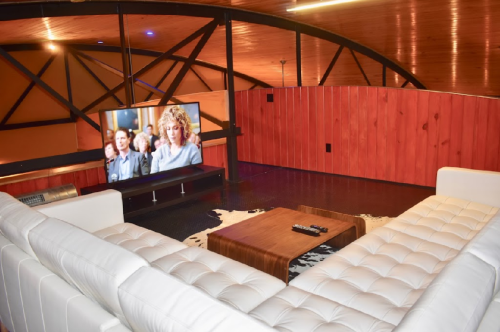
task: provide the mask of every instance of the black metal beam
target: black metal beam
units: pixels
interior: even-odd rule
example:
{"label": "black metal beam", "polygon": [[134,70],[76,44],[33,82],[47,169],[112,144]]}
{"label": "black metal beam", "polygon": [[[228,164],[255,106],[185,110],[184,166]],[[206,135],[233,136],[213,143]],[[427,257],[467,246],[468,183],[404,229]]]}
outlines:
{"label": "black metal beam", "polygon": [[57,167],[64,166],[105,159],[103,149],[95,149],[91,150],[78,152],[42,158],[33,159],[5,164],[0,164],[0,176],[4,176],[23,173]]}
{"label": "black metal beam", "polygon": [[323,86],[326,81],[326,80],[330,74],[343,49],[344,49],[344,46],[340,45],[337,51],[324,74],[319,84],[319,86]]}
{"label": "black metal beam", "polygon": [[57,100],[64,105],[69,108],[69,110],[84,120],[95,129],[100,132],[100,126],[91,119],[85,114],[72,104],[65,99],[58,93],[47,84],[31,72],[28,69],[0,47],[0,55],[2,56],[28,77],[54,97]]}
{"label": "black metal beam", "polygon": [[[9,111],[4,117],[0,123],[0,127],[4,125],[5,125],[8,120],[14,113],[29,93],[32,90],[36,83],[32,80],[28,86],[14,104]],[[52,63],[56,56],[54,53],[47,61],[37,74],[37,76],[39,79]]]}
{"label": "black metal beam", "polygon": [[184,64],[159,102],[158,105],[166,105],[168,101],[172,96],[189,69],[190,68],[212,34],[218,25],[220,20],[219,18],[216,18],[207,25],[205,29],[205,32],[191,53],[188,59]]}
{"label": "black metal beam", "polygon": [[123,77],[125,89],[126,103],[126,107],[131,107],[132,103],[131,92],[131,87],[129,65],[130,60],[126,51],[124,25],[122,8],[120,4],[118,4],[119,29],[120,35],[120,40],[122,60],[123,70]]}
{"label": "black metal beam", "polygon": [[[174,68],[177,65],[178,61],[174,61],[174,62],[171,66],[166,72],[160,79],[156,85],[155,84],[155,88],[159,88],[159,87],[170,73]],[[151,97],[153,94],[153,92],[150,92],[146,97],[144,100],[144,101],[148,101]]]}
{"label": "black metal beam", "polygon": [[371,84],[363,69],[354,52],[351,48],[350,50],[350,54],[351,53],[357,65],[366,81],[369,86],[371,86]]}
{"label": "black metal beam", "polygon": [[194,73],[196,77],[200,80],[209,91],[213,91],[213,90],[194,69],[195,68],[190,67],[189,69]]}
{"label": "black metal beam", "polygon": [[302,74],[301,69],[302,71],[301,58],[301,34],[299,29],[297,29],[296,34],[296,56],[297,76],[297,86],[302,86]]}
{"label": "black metal beam", "polygon": [[238,132],[236,125],[235,95],[234,84],[233,61],[233,49],[232,26],[232,18],[230,12],[226,12],[224,17],[226,36],[226,59],[227,63],[228,85],[229,122],[229,130],[230,136],[226,138],[227,147],[228,177],[230,181],[235,182],[239,181],[237,151],[237,142],[236,137]]}
{"label": "black metal beam", "polygon": [[232,134],[229,128],[225,129],[212,131],[208,132],[204,132],[200,133],[200,138],[203,142],[221,138],[229,138],[229,137],[241,135],[241,129],[240,127],[236,127],[234,133],[235,134]]}
{"label": "black metal beam", "polygon": [[[82,67],[93,77],[96,82],[108,92],[111,90],[109,88],[89,67],[81,60],[76,52],[74,52],[72,48],[69,48],[69,51]],[[124,103],[114,94],[111,96],[117,101],[118,105],[124,105]]]}
{"label": "black metal beam", "polygon": [[[216,17],[230,12],[233,20],[270,26],[295,32],[299,26],[301,33],[326,40],[347,47],[376,61],[385,65],[392,70],[411,82],[416,88],[425,89],[425,85],[412,74],[394,61],[389,59],[376,51],[347,38],[329,31],[312,26],[276,16],[239,9],[217,6],[175,2],[160,2],[129,1],[120,3],[123,14],[170,15],[176,15],[202,17]],[[90,15],[116,15],[116,1],[88,1],[80,3],[53,1],[51,2],[23,3],[9,3],[1,6],[0,21],[6,21],[20,19],[47,17]]]}
{"label": "black metal beam", "polygon": [[248,89],[251,90],[258,86],[259,85],[255,84],[253,85]]}
{"label": "black metal beam", "polygon": [[10,124],[0,125],[0,131],[9,130],[37,127],[61,124],[73,123],[75,122],[73,119],[69,118],[65,118],[61,119],[48,120],[40,121],[29,122]]}
{"label": "black metal beam", "polygon": [[[73,104],[72,90],[71,85],[71,78],[69,65],[68,56],[68,51],[64,46],[63,51],[64,63],[65,69],[66,81],[68,97],[68,101],[72,104]],[[76,121],[76,116],[72,113],[70,113],[70,116],[73,121]]]}
{"label": "black metal beam", "polygon": [[406,87],[408,85],[409,81],[410,80],[406,80],[401,87],[402,88]]}

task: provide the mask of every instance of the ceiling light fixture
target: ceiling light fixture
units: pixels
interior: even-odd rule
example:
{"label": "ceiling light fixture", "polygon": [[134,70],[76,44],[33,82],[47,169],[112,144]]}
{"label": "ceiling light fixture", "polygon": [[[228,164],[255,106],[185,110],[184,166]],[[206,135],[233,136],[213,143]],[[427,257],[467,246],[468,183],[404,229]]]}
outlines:
{"label": "ceiling light fixture", "polygon": [[357,0],[334,0],[330,1],[325,1],[299,6],[288,9],[286,10],[289,12],[299,11],[304,10],[322,7],[332,5],[355,1]]}
{"label": "ceiling light fixture", "polygon": [[146,34],[149,35],[153,35],[155,34],[151,31],[147,31]]}
{"label": "ceiling light fixture", "polygon": [[105,42],[101,41],[96,42],[99,44],[103,44]]}

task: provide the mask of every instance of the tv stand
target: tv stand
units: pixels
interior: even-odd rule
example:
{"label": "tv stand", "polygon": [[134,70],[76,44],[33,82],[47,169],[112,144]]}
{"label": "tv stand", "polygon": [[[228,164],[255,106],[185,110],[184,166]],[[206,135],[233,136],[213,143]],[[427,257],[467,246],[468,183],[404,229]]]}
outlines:
{"label": "tv stand", "polygon": [[123,201],[124,217],[128,218],[200,197],[211,192],[223,189],[226,169],[212,166],[198,165],[169,172],[143,178],[139,178],[125,182],[102,184],[89,187],[81,188],[81,194],[84,195],[108,189],[114,189],[121,192]]}

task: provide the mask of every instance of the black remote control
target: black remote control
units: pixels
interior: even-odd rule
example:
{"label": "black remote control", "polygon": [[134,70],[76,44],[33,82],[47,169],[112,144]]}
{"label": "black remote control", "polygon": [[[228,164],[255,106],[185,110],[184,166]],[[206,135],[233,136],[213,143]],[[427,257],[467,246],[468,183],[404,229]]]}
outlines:
{"label": "black remote control", "polygon": [[314,236],[318,236],[320,235],[320,231],[314,228],[308,227],[301,225],[296,224],[292,226],[292,230],[298,232],[309,235]]}
{"label": "black remote control", "polygon": [[320,226],[316,225],[312,225],[309,227],[319,230],[319,231],[324,233],[328,232],[328,228],[327,228]]}

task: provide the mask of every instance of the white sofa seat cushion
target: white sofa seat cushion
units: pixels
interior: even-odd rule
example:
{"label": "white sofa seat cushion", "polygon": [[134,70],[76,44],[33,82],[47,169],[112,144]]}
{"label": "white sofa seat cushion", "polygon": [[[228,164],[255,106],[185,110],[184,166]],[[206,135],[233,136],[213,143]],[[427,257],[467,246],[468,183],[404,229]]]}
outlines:
{"label": "white sofa seat cushion", "polygon": [[292,281],[291,285],[327,298],[368,314],[394,325],[398,324],[409,309],[418,299],[432,281],[441,271],[458,253],[469,240],[474,235],[494,216],[498,209],[451,198],[432,196],[409,210],[388,224],[362,237],[315,266],[307,270]]}
{"label": "white sofa seat cushion", "polygon": [[166,236],[131,223],[122,223],[94,232],[94,235],[109,242],[120,246],[141,256],[149,262],[152,262],[159,258],[188,247],[184,243]]}
{"label": "white sofa seat cushion", "polygon": [[361,332],[378,331],[376,332],[392,331],[394,326],[369,315],[363,313],[317,295],[315,295],[292,286],[288,286],[277,294],[264,302],[248,314],[263,321],[280,331],[287,332],[310,332],[351,331]]}
{"label": "white sofa seat cushion", "polygon": [[170,332],[194,332],[198,331],[225,332],[255,332],[276,331],[262,322],[218,301],[197,288],[185,284],[181,281],[155,268],[144,267],[135,273],[119,287],[119,294],[120,302],[124,312],[134,331],[151,332],[155,331]]}
{"label": "white sofa seat cushion", "polygon": [[56,331],[80,332],[95,331],[130,331],[114,316],[76,290],[59,277],[40,264],[37,260],[29,256],[16,246],[0,235],[0,316],[1,320],[9,330],[18,332],[25,331],[35,332]]}
{"label": "white sofa seat cushion", "polygon": [[469,253],[460,253],[453,261],[449,263],[429,286],[426,291],[410,310],[394,331],[413,331],[418,332],[422,331],[431,332],[454,331],[471,332],[476,330],[492,298],[496,275],[494,268],[477,257]]}
{"label": "white sofa seat cushion", "polygon": [[244,312],[249,311],[285,287],[285,282],[251,267],[218,254],[198,247],[189,247],[173,254],[160,258],[150,265],[182,280],[186,283],[200,288],[211,296],[232,306]]}
{"label": "white sofa seat cushion", "polygon": [[496,293],[495,297],[493,299],[490,303],[483,317],[477,332],[500,332],[500,293]]}
{"label": "white sofa seat cushion", "polygon": [[0,191],[0,230],[4,235],[9,240],[25,252],[33,257],[36,257],[28,241],[28,232],[47,218],[44,214],[37,212],[13,197]]}
{"label": "white sofa seat cushion", "polygon": [[33,249],[42,264],[75,287],[88,297],[94,300],[116,316],[124,323],[123,314],[119,304],[117,290],[119,285],[133,273],[141,267],[150,265],[143,258],[123,248],[107,242],[81,229],[57,219],[49,218],[29,232],[29,239]]}
{"label": "white sofa seat cushion", "polygon": [[43,205],[33,207],[33,209],[38,211],[48,216],[65,221],[89,232],[93,232],[109,226],[124,222],[122,202],[122,196],[120,192],[115,190],[110,189],[104,191],[58,201]]}

